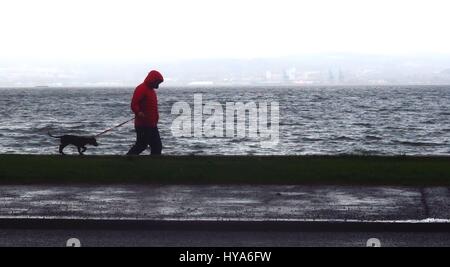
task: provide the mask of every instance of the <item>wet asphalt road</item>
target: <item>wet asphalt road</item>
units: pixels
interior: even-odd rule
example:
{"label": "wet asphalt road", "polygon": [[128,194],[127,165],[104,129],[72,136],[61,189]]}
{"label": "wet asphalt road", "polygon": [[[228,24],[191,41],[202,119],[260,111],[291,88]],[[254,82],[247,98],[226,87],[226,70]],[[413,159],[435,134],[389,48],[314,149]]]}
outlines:
{"label": "wet asphalt road", "polygon": [[165,186],[152,185],[76,186],[57,186],[51,185],[31,186],[20,185],[18,186],[0,186],[0,217],[28,218],[41,217],[52,218],[111,219],[186,220],[230,220],[234,219],[247,220],[269,220],[276,219],[299,220],[309,219],[374,220],[421,220],[430,218],[450,219],[450,189],[445,187],[420,188],[416,187],[371,187],[349,186],[294,186],[274,185],[262,186],[252,185],[190,186],[183,185]]}
{"label": "wet asphalt road", "polygon": [[[368,231],[351,228],[344,231],[337,231],[326,228],[310,232],[302,228],[268,228],[256,230],[251,222],[280,220],[291,221],[315,220],[355,222],[394,221],[416,221],[424,223],[437,219],[447,225],[450,218],[450,188],[442,187],[419,188],[413,187],[366,187],[344,186],[146,186],[139,185],[130,186],[0,186],[0,246],[44,246],[63,247],[69,238],[78,238],[83,246],[125,246],[218,247],[313,246],[365,246],[368,238],[378,238],[383,246],[450,246],[450,233],[448,226],[430,231],[397,229],[388,231],[383,227]],[[48,219],[89,221],[96,220],[147,220],[179,222],[194,220],[220,222],[231,220],[241,220],[249,227],[242,229],[242,225],[227,230],[201,227],[187,228],[150,228],[122,227],[118,229],[102,227],[88,228],[58,221],[52,223]],[[46,222],[37,228],[37,221]]]}
{"label": "wet asphalt road", "polygon": [[376,238],[380,240],[381,246],[393,247],[414,246],[450,246],[450,232],[441,233],[437,232],[430,233],[420,232],[403,232],[399,233],[393,232],[281,232],[223,231],[163,231],[141,230],[137,231],[129,230],[49,230],[35,229],[31,230],[3,229],[0,232],[0,246],[66,247],[68,238],[77,238],[83,247],[113,247],[117,246],[134,247],[211,247],[294,247],[325,246],[339,247],[344,246],[365,247],[369,238]]}

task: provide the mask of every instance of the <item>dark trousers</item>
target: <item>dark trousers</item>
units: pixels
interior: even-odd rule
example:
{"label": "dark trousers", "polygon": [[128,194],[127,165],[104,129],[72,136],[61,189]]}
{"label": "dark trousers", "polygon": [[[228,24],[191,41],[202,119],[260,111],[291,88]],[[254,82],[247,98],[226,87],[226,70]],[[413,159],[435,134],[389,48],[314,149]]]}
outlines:
{"label": "dark trousers", "polygon": [[127,155],[138,155],[142,152],[149,146],[151,150],[151,155],[161,155],[162,147],[159,131],[157,127],[139,127],[135,127],[137,137],[135,145],[130,149]]}

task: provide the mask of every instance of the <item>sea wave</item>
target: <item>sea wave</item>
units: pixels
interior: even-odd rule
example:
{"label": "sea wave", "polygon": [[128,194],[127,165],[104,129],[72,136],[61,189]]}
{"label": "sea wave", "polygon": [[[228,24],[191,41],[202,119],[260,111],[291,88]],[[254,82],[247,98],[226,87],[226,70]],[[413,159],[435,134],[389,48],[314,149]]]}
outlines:
{"label": "sea wave", "polygon": [[[449,154],[450,126],[450,87],[385,87],[370,87],[350,88],[342,87],[298,88],[294,87],[272,88],[231,87],[227,88],[161,88],[158,92],[161,119],[159,127],[164,148],[162,153],[172,155],[323,155],[357,154],[396,155],[438,155]],[[58,142],[47,135],[48,131],[56,135],[66,134],[93,135],[127,120],[132,114],[129,108],[129,101],[134,88],[89,88],[74,88],[18,89],[0,90],[0,153],[56,154]],[[193,107],[193,93],[202,93],[205,100],[224,102],[231,101],[241,102],[278,101],[280,108],[280,123],[279,142],[271,148],[262,147],[260,138],[238,138],[174,137],[171,132],[171,124],[175,116],[171,114],[172,103],[183,100]],[[125,154],[135,140],[134,125],[129,123],[106,134],[99,138],[100,147],[89,147],[86,154]],[[20,105],[20,113],[16,110]]]}

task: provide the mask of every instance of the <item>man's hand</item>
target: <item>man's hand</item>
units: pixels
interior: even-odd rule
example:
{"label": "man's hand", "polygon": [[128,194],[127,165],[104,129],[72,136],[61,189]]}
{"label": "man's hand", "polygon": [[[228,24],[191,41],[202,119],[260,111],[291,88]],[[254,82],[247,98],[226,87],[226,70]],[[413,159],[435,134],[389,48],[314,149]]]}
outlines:
{"label": "man's hand", "polygon": [[137,115],[137,117],[144,118],[145,116],[146,115],[142,112],[139,112]]}

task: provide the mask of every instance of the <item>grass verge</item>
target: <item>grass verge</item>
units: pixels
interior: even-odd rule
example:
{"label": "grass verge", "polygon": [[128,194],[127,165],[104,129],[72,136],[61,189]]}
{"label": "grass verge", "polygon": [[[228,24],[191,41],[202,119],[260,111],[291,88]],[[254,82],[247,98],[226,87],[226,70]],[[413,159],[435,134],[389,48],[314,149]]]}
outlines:
{"label": "grass verge", "polygon": [[160,184],[317,184],[358,185],[400,185],[423,186],[450,186],[450,157],[415,157],[401,156],[395,157],[373,156],[168,156],[154,157],[146,156],[136,157],[114,156],[82,156],[24,155],[0,155],[0,184],[43,184],[47,183],[56,184],[86,183],[91,184],[137,183]]}

